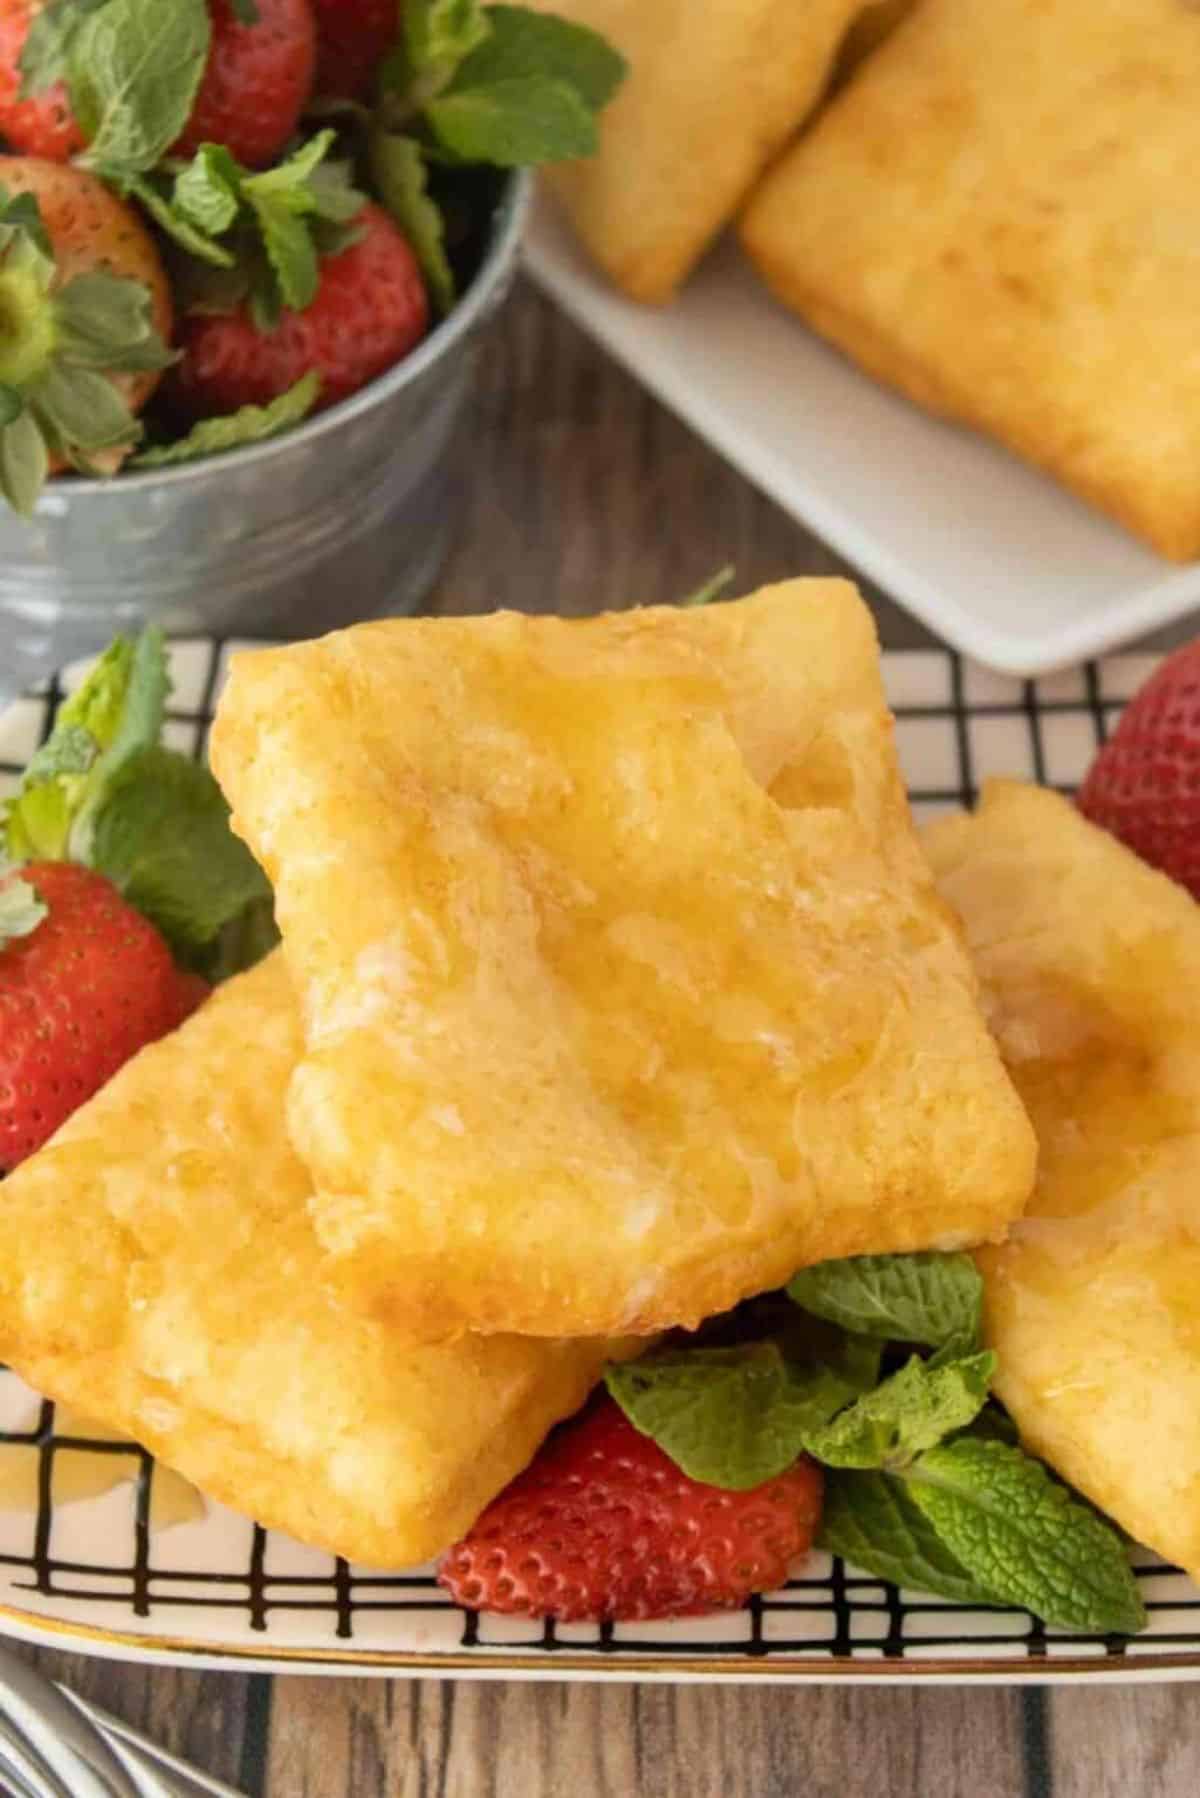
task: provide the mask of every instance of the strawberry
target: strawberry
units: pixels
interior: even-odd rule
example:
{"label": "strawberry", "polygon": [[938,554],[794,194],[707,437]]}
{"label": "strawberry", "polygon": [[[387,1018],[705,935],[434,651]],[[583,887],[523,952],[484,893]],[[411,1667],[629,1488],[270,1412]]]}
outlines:
{"label": "strawberry", "polygon": [[291,138],[312,90],[316,55],[316,29],[311,0],[254,0],[257,22],[240,24],[232,0],[209,0],[213,36],[208,60],[189,122],[175,148],[178,155],[190,155],[205,141],[224,145],[238,161],[253,168],[270,164]]}
{"label": "strawberry", "polygon": [[59,80],[23,98],[20,59],[38,6],[37,0],[0,0],[0,133],[16,151],[62,163],[84,148],[86,141],[74,113],[64,80]]}
{"label": "strawberry", "polygon": [[184,319],[178,338],[184,355],[172,382],[172,395],[181,412],[191,420],[238,411],[243,405],[268,405],[313,369],[321,375],[320,407],[327,407],[360,389],[403,358],[427,332],[429,308],[420,270],[408,240],[381,207],[368,202],[354,220],[358,236],[347,248],[322,259],[315,297],[303,311],[285,311],[274,329],[264,328],[248,301],[225,313],[204,313]]}
{"label": "strawberry", "polygon": [[21,513],[31,510],[46,474],[71,465],[89,472],[112,472],[141,434],[137,419],[172,356],[164,343],[172,330],[172,306],[166,275],[153,239],[132,209],[84,170],[33,158],[0,156],[0,490]]}
{"label": "strawberry", "polygon": [[489,1506],[471,1532],[443,1558],[438,1577],[457,1602],[469,1608],[571,1621],[657,1619],[739,1606],[752,1593],[782,1585],[791,1563],[808,1553],[819,1516],[823,1484],[817,1466],[802,1458],[787,1472],[747,1492],[726,1491],[691,1480],[605,1396],[549,1438],[531,1465]]}
{"label": "strawberry", "polygon": [[317,24],[317,68],[316,91],[323,97],[369,98],[377,68],[399,34],[400,8],[395,0],[314,0]]}
{"label": "strawberry", "polygon": [[1099,751],[1081,789],[1078,804],[1086,816],[1116,836],[1144,860],[1175,879],[1200,900],[1200,638],[1174,652],[1137,693],[1126,708],[1112,737]]}
{"label": "strawberry", "polygon": [[[252,0],[257,19],[249,22],[249,0],[207,0],[212,32],[207,61],[186,127],[176,147],[179,154],[190,154],[203,140],[223,143],[244,164],[261,167],[275,158],[293,134],[312,89],[316,52],[316,29],[311,0]],[[43,0],[0,0],[0,133],[16,151],[64,162],[87,144],[72,103],[70,73],[39,86],[40,76],[28,78],[20,63],[32,25],[43,10]],[[81,20],[96,6],[74,0],[73,18]]]}
{"label": "strawberry", "polygon": [[0,1172],[8,1171],[41,1146],[66,1118],[142,1047],[177,1027],[208,991],[203,982],[178,970],[159,931],[123,900],[110,881],[94,871],[66,862],[36,862],[0,882],[0,932],[7,917],[12,934],[0,936]]}

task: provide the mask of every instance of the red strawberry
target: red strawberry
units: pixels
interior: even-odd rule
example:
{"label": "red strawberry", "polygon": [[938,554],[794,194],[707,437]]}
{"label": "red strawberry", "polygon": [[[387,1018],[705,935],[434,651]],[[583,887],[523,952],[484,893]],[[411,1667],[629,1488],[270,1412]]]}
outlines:
{"label": "red strawberry", "polygon": [[84,136],[74,115],[64,83],[60,81],[26,99],[19,98],[22,76],[19,63],[32,20],[40,7],[36,0],[0,0],[0,132],[14,150],[62,163],[86,146]]}
{"label": "red strawberry", "polygon": [[[273,161],[291,136],[312,90],[316,50],[316,31],[311,0],[255,0],[259,17],[254,24],[239,23],[231,0],[209,0],[213,34],[207,65],[188,125],[176,148],[179,154],[189,154],[203,141],[223,142],[244,165],[261,166]],[[22,78],[19,62],[33,18],[40,12],[43,0],[0,0],[0,133],[14,150],[62,162],[84,147],[85,139],[75,117],[66,86],[61,81],[25,99],[19,98]]]}
{"label": "red strawberry", "polygon": [[407,239],[383,209],[368,202],[354,222],[363,234],[346,249],[323,260],[317,296],[303,312],[285,311],[277,328],[266,333],[255,324],[247,303],[224,315],[201,314],[185,320],[177,337],[184,356],[171,385],[180,409],[191,419],[231,413],[248,404],[266,405],[314,368],[322,378],[319,406],[326,407],[357,391],[402,359],[426,333],[430,311],[419,267]]}
{"label": "red strawberry", "polygon": [[318,38],[316,91],[324,97],[368,98],[377,67],[398,36],[400,8],[396,0],[314,0]]}
{"label": "red strawberry", "polygon": [[1178,881],[1200,900],[1200,638],[1173,653],[1128,704],[1111,739],[1099,750],[1078,797],[1080,809],[1094,822],[1109,830],[1144,860]]}
{"label": "red strawberry", "polygon": [[49,913],[29,934],[16,936],[0,947],[0,1172],[8,1171],[41,1146],[65,1119],[142,1047],[177,1027],[207,993],[204,983],[178,970],[161,935],[145,918],[128,906],[106,877],[71,863],[43,862],[30,864],[0,884],[0,894],[18,879],[31,885]]}
{"label": "red strawberry", "polygon": [[292,136],[312,90],[316,55],[316,30],[311,0],[254,0],[259,18],[252,25],[237,22],[232,0],[209,0],[213,34],[208,62],[189,123],[174,149],[178,155],[191,155],[204,141],[224,144],[240,162],[253,168],[273,161]]}
{"label": "red strawberry", "polygon": [[751,1593],[782,1585],[791,1564],[808,1553],[821,1509],[822,1481],[818,1467],[803,1458],[789,1471],[748,1492],[731,1492],[698,1483],[685,1476],[653,1441],[636,1430],[613,1401],[605,1397],[549,1438],[533,1462],[488,1508],[469,1534],[445,1556],[437,1576],[457,1602],[469,1608],[571,1621],[657,1619],[739,1606]]}

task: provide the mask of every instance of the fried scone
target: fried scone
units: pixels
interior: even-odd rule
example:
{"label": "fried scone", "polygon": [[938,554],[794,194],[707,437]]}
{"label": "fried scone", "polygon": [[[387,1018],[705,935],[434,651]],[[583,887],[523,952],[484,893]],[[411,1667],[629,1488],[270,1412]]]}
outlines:
{"label": "fried scone", "polygon": [[659,303],[669,299],[721,227],[734,215],[756,178],[819,99],[844,30],[867,0],[728,0],[717,7],[673,0],[536,0],[537,5],[602,32],[628,58],[629,74],[600,119],[600,149],[594,157],[559,165],[546,172],[590,255],[617,285],[636,300]]}
{"label": "fried scone", "polygon": [[279,954],[218,991],[176,1034],[143,1051],[0,1187],[0,1357],[35,1387],[139,1441],[210,1495],[304,1541],[372,1565],[399,1566],[421,1562],[457,1538],[501,1487],[526,1463],[552,1424],[580,1404],[608,1356],[626,1353],[626,1345],[467,1337],[450,1346],[415,1346],[384,1325],[349,1311],[323,1282],[323,1259],[306,1212],[312,1186],[282,1127],[285,1087],[301,1047],[298,1015]]}
{"label": "fried scone", "polygon": [[848,583],[811,580],[710,609],[646,609],[581,621],[515,615],[370,623],[316,642],[237,656],[212,736],[213,765],[234,807],[234,822],[274,877],[284,948],[304,1009],[308,1053],[291,1084],[289,1128],[317,1183],[317,1229],[360,1303],[427,1336],[464,1328],[556,1335],[641,1332],[698,1321],[826,1256],[977,1242],[1002,1235],[1032,1185],[1033,1137],[978,1013],[973,973],[917,847],[900,781],[870,616]]}
{"label": "fried scone", "polygon": [[1200,82],[1200,9],[1178,0],[962,0],[923,0],[766,179],[744,214],[743,243],[775,292],[836,345],[920,404],[996,436],[1173,559],[1200,554],[1200,360],[1195,353],[1195,320],[1200,308],[1195,96]]}
{"label": "fried scone", "polygon": [[1033,1119],[1040,1142],[1040,1174],[1027,1218],[1016,1225],[1006,1246],[982,1251],[988,1341],[998,1351],[997,1389],[1019,1426],[1022,1439],[1134,1536],[1200,1578],[1200,942],[1200,910],[1186,891],[1149,868],[1051,792],[1000,782],[986,790],[979,813],[938,822],[925,839],[943,894],[961,913],[1003,1054]]}

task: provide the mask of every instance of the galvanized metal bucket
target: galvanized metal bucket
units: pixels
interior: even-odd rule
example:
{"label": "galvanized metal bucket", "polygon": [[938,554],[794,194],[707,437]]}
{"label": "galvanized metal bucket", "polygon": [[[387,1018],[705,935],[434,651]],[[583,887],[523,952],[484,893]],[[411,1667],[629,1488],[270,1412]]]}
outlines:
{"label": "galvanized metal bucket", "polygon": [[448,454],[488,324],[510,288],[531,191],[528,175],[506,182],[480,268],[460,303],[411,356],[365,390],[277,439],[195,464],[101,481],[67,478],[49,483],[30,521],[0,510],[0,703],[66,661],[102,647],[117,632],[154,620],[169,630],[307,636],[365,616],[412,611],[428,593],[448,549],[454,523],[453,495],[447,477]]}

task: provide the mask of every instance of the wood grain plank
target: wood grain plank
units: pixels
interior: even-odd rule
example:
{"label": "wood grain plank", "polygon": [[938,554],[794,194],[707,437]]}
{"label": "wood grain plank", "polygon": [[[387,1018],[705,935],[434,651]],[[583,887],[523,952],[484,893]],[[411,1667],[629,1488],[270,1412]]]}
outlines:
{"label": "wood grain plank", "polygon": [[803,1790],[807,1798],[849,1798],[850,1793],[895,1798],[959,1798],[960,1793],[1012,1798],[1024,1791],[1018,1695],[997,1691],[911,1691],[538,1684],[328,1683],[285,1679],[276,1682],[272,1714],[269,1798],[483,1798],[779,1798]]}
{"label": "wood grain plank", "polygon": [[[49,1650],[28,1650],[28,1658],[45,1673],[145,1733],[150,1739],[236,1787],[253,1771],[256,1754],[247,1734],[254,1707],[250,1699],[255,1688],[250,1676],[129,1665]],[[245,1786],[250,1798],[260,1798],[252,1777]]]}
{"label": "wood grain plank", "polygon": [[1200,1733],[1197,1729],[1198,1701],[1195,1687],[1177,1685],[1155,1687],[1107,1686],[1102,1690],[1072,1688],[1053,1690],[1049,1696],[1049,1742],[1053,1798],[1194,1798],[1200,1787]]}

